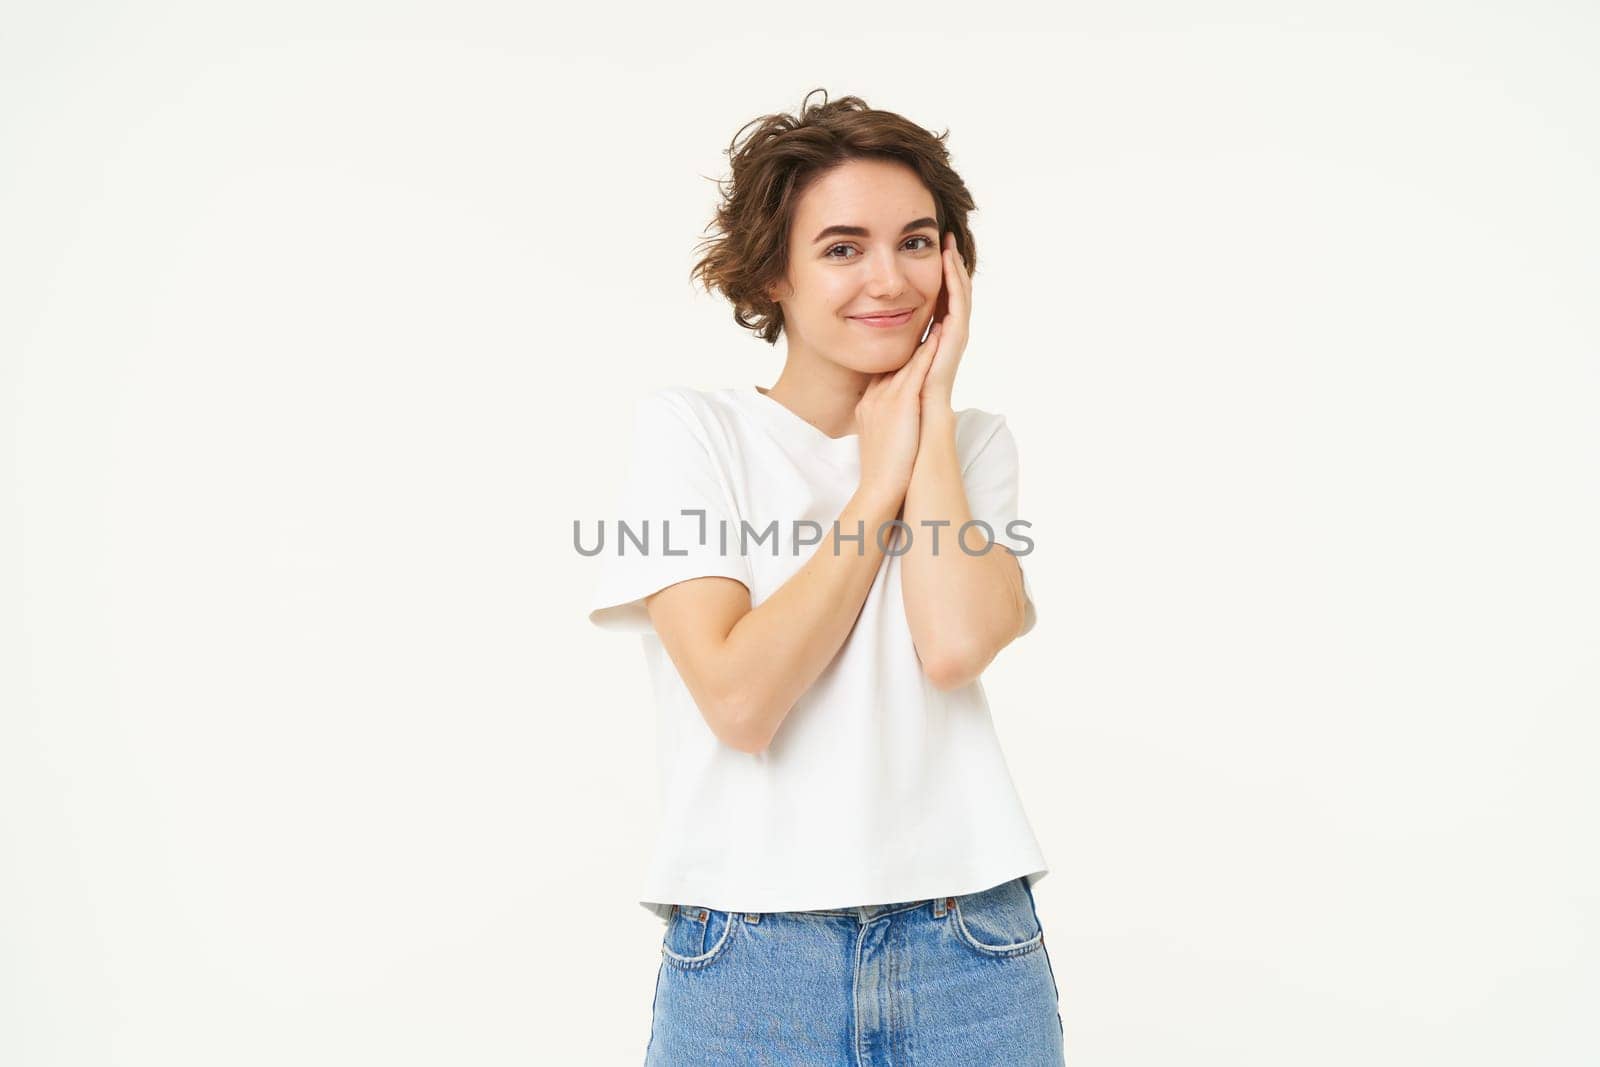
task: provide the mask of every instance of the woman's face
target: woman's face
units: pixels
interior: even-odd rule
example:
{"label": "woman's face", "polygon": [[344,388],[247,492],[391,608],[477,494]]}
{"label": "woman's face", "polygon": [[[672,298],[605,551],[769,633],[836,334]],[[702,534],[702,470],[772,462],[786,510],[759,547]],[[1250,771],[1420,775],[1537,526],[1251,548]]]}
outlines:
{"label": "woman's face", "polygon": [[[941,242],[933,196],[909,167],[887,161],[851,160],[820,176],[800,198],[790,235],[787,279],[770,293],[782,308],[788,346],[864,373],[881,373],[898,369],[909,360],[931,319],[943,281]],[[912,313],[899,325],[875,326],[858,320],[862,315],[909,308]]]}

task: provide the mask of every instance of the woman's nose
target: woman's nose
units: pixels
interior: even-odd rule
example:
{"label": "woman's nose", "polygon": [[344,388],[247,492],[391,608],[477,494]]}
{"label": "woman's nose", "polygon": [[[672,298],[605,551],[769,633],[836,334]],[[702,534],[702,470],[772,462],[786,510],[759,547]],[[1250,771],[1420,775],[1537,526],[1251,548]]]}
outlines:
{"label": "woman's nose", "polygon": [[893,256],[885,258],[878,258],[869,276],[869,288],[876,298],[885,298],[897,295],[905,289],[907,284],[905,272]]}

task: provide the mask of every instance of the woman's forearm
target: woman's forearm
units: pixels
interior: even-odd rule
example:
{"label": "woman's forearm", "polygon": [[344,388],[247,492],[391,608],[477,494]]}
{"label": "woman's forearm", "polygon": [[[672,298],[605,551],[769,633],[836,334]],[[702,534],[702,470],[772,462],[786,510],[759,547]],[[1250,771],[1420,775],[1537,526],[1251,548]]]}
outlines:
{"label": "woman's forearm", "polygon": [[[982,555],[971,554],[957,541],[962,525],[972,519],[956,445],[955,414],[946,406],[934,405],[924,409],[921,444],[905,500],[905,520],[915,536],[901,559],[902,590],[908,622],[915,647],[929,677],[942,690],[969,683],[1020,630],[1023,606],[1020,571],[1005,549],[997,544]],[[968,530],[964,543],[973,554],[983,547],[984,536],[977,530]]]}
{"label": "woman's forearm", "polygon": [[[897,516],[902,498],[894,492],[864,485],[852,496],[837,518],[839,540],[836,552],[833,529],[826,529],[812,556],[785,583],[736,622],[723,644],[721,668],[729,712],[749,751],[764,750],[795,703],[832,661],[852,629],[886,555],[878,539],[879,529]],[[893,529],[885,530],[883,540],[892,544]],[[860,530],[860,541],[846,539]]]}

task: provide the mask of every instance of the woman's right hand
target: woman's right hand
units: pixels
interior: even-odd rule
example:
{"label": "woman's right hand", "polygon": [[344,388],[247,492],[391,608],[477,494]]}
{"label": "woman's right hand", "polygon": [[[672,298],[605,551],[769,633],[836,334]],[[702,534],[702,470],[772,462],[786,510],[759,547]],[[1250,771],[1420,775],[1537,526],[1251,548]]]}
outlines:
{"label": "woman's right hand", "polygon": [[855,409],[860,438],[861,470],[861,487],[900,502],[906,493],[920,444],[921,422],[921,391],[924,379],[939,346],[939,328],[936,322],[926,339],[902,368],[876,376],[870,381]]}

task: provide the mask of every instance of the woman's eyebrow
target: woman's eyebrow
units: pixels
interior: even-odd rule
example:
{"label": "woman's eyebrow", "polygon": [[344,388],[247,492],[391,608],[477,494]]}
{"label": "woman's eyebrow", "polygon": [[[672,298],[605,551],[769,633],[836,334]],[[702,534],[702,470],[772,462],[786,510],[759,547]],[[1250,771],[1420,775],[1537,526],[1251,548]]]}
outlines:
{"label": "woman's eyebrow", "polygon": [[[870,232],[867,228],[858,226],[834,225],[824,229],[813,239],[813,243],[834,235],[861,237],[870,237]],[[923,217],[908,223],[901,229],[901,235],[913,230],[925,227],[937,227],[937,220],[931,217]]]}

